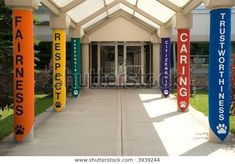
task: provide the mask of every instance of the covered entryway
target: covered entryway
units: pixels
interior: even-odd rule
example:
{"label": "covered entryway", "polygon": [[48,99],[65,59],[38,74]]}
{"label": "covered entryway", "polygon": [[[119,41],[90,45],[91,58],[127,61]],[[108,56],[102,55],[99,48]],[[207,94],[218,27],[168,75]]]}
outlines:
{"label": "covered entryway", "polygon": [[[136,45],[128,45],[128,42],[150,42],[153,44],[152,48],[153,60],[152,70],[154,83],[159,81],[161,90],[165,97],[169,97],[170,79],[170,63],[169,56],[172,33],[173,29],[177,30],[177,105],[175,109],[182,112],[187,112],[189,109],[190,85],[190,30],[193,24],[192,14],[191,11],[202,3],[202,0],[158,0],[71,0],[5,0],[6,4],[12,7],[13,11],[13,33],[14,65],[14,103],[15,111],[14,120],[15,140],[19,142],[26,141],[30,141],[33,139],[34,119],[34,73],[33,24],[33,10],[39,6],[40,2],[51,11],[49,23],[52,30],[53,72],[53,102],[54,108],[58,113],[66,109],[66,44],[67,30],[70,29],[70,33],[72,49],[72,78],[73,82],[72,93],[75,98],[80,94],[80,88],[85,87],[90,88],[90,51],[90,44],[93,42],[124,42],[123,53],[119,60],[118,44],[109,46],[101,45],[99,47],[97,61],[98,84],[115,83],[119,85],[133,83],[139,84],[144,82],[143,77],[144,72],[143,47]],[[210,140],[216,142],[221,142],[225,141],[229,133],[229,120],[230,92],[230,67],[229,67],[231,40],[231,9],[235,4],[235,0],[203,0],[206,7],[211,10],[210,14],[211,18],[210,25],[211,29],[210,42],[210,55],[209,68],[210,72],[209,85],[209,106]],[[123,74],[123,78],[115,78],[119,74]],[[109,101],[105,99],[104,104]],[[82,44],[82,54],[81,51],[81,42]],[[113,77],[109,78],[111,73]],[[80,82],[82,78],[82,85]]]}

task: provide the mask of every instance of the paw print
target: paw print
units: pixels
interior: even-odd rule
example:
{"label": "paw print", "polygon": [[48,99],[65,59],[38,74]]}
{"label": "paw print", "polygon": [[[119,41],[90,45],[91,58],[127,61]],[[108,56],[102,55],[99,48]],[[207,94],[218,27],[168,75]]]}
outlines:
{"label": "paw print", "polygon": [[79,93],[78,90],[74,90],[73,93],[76,97]]}
{"label": "paw print", "polygon": [[180,104],[181,109],[182,108],[186,108],[186,102],[185,101],[181,101]]}
{"label": "paw print", "polygon": [[164,90],[164,94],[167,95],[169,94],[169,91],[168,90]]}
{"label": "paw print", "polygon": [[60,102],[56,102],[55,105],[56,108],[61,108],[61,106],[62,106]]}
{"label": "paw print", "polygon": [[224,125],[226,124],[220,124],[216,127],[217,129],[217,133],[220,134],[226,134],[227,130],[227,126]]}
{"label": "paw print", "polygon": [[18,135],[23,135],[24,133],[25,128],[21,125],[17,125],[15,128],[15,134]]}

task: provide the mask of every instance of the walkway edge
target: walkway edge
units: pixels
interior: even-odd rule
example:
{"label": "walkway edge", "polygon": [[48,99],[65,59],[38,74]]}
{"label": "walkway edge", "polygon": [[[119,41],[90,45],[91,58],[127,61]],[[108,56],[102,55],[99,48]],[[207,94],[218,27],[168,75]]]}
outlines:
{"label": "walkway edge", "polygon": [[[36,117],[35,116],[34,126],[34,130],[39,128],[45,121],[51,117],[53,113],[55,113],[53,109],[53,106],[52,106],[48,108],[43,112]],[[13,143],[14,141],[14,134],[12,131],[12,133],[7,136],[8,137],[3,138],[0,142],[0,144],[5,143]]]}

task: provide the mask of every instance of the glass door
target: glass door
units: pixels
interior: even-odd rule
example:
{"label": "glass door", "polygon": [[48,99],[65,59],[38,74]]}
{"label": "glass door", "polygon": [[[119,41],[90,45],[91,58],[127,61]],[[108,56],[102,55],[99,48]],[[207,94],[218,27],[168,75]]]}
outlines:
{"label": "glass door", "polygon": [[115,53],[115,44],[114,46],[110,45],[101,45],[100,48],[100,83],[103,85],[113,84],[116,83],[116,75],[115,70],[116,66]]}
{"label": "glass door", "polygon": [[117,47],[118,51],[117,49],[117,80],[118,78],[117,85],[119,86],[123,86],[125,82],[125,68],[124,64],[125,66],[124,59],[124,46],[123,44],[119,44]]}
{"label": "glass door", "polygon": [[141,82],[141,46],[129,45],[127,45],[126,48],[126,58],[125,62],[126,70],[126,83],[129,84],[140,84]]}

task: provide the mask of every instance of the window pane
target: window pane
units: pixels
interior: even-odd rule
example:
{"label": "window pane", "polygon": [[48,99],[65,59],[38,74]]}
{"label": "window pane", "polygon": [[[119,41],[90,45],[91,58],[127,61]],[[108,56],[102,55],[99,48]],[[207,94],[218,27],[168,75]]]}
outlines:
{"label": "window pane", "polygon": [[135,11],[125,5],[121,4],[120,3],[120,8],[126,12],[130,14],[133,14],[134,12]]}
{"label": "window pane", "polygon": [[98,48],[97,44],[92,44],[91,47],[92,52],[91,53],[91,61],[92,59],[91,66],[91,70],[92,68],[91,72],[92,80],[91,78],[92,83],[98,83]]}
{"label": "window pane", "polygon": [[105,0],[106,5],[107,5],[115,1],[116,0]]}
{"label": "window pane", "polygon": [[52,0],[54,3],[60,7],[62,7],[73,1],[74,0]]}
{"label": "window pane", "polygon": [[134,5],[136,5],[137,0],[127,0],[128,2]]}
{"label": "window pane", "polygon": [[102,0],[87,0],[78,6],[69,11],[68,14],[75,22],[79,22],[84,19],[86,18],[97,11],[104,7],[104,1]]}
{"label": "window pane", "polygon": [[140,9],[156,18],[157,19],[163,22],[164,23],[166,23],[175,13],[174,11],[163,5],[155,0],[139,0],[137,5]]}
{"label": "window pane", "polygon": [[121,3],[121,4],[116,5],[112,8],[108,10],[108,14],[110,15],[116,12],[121,9],[126,12],[130,14],[133,14],[134,12],[135,11],[125,5]]}
{"label": "window pane", "polygon": [[145,23],[155,28],[159,28],[160,26],[150,20],[136,12],[135,12],[134,16],[136,17]]}
{"label": "window pane", "polygon": [[120,4],[118,4],[116,5],[110,9],[108,11],[109,16],[110,15],[118,11],[119,9],[120,11]]}
{"label": "window pane", "polygon": [[97,23],[106,17],[107,17],[107,13],[105,13],[107,12],[103,13],[90,21],[87,23],[81,26],[83,28],[81,29],[85,29],[88,28]]}
{"label": "window pane", "polygon": [[190,0],[168,0],[171,2],[180,7],[184,7],[189,1],[192,1]]}

